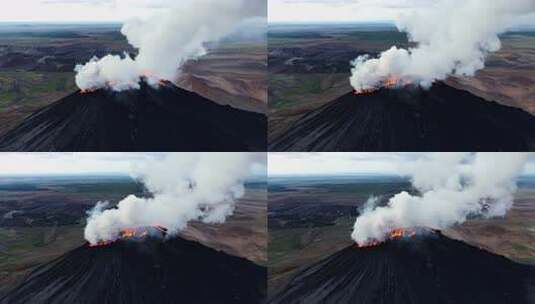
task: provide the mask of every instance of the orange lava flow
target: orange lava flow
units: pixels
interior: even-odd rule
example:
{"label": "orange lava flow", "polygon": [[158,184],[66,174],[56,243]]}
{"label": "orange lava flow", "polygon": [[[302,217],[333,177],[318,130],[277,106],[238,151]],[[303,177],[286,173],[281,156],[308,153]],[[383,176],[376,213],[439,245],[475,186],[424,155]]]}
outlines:
{"label": "orange lava flow", "polygon": [[86,94],[91,93],[96,91],[98,89],[89,88],[91,89],[84,89],[80,90],[81,95],[82,94]]}
{"label": "orange lava flow", "polygon": [[390,87],[395,87],[401,84],[402,83],[399,78],[395,77],[391,77],[387,79],[382,83],[383,87],[392,88]]}
{"label": "orange lava flow", "polygon": [[158,84],[162,86],[166,85],[168,81],[156,75],[157,74],[150,70],[144,70],[141,72],[141,76],[146,78],[149,79],[158,79]]}
{"label": "orange lava flow", "polygon": [[381,88],[396,88],[404,86],[411,85],[412,81],[395,76],[390,76],[382,81],[376,86],[372,88],[359,90],[355,90],[354,93],[357,95],[363,95],[370,94],[380,89]]}
{"label": "orange lava flow", "polygon": [[369,89],[357,90],[359,91],[355,90],[354,93],[356,95],[367,95],[372,93],[376,91],[377,90],[379,89],[375,88],[371,88],[373,89]]}
{"label": "orange lava flow", "polygon": [[126,228],[128,229],[122,230],[120,234],[120,238],[124,238],[123,239],[135,237],[137,234],[137,233],[136,229]]}
{"label": "orange lava flow", "polygon": [[100,241],[96,244],[89,244],[89,247],[97,247],[106,246],[111,244],[115,241]]}
{"label": "orange lava flow", "polygon": [[[416,235],[416,231],[413,229],[407,229],[399,228],[397,229],[393,229],[388,235],[385,240],[390,240],[406,238],[410,238]],[[371,247],[377,246],[383,243],[385,241],[371,240],[363,244],[360,244],[356,243],[356,247],[360,248]]]}
{"label": "orange lava flow", "polygon": [[[162,78],[159,78],[156,74],[151,71],[147,70],[141,72],[140,78],[141,77],[143,77],[147,79],[158,79],[158,85],[163,86],[167,85],[169,81]],[[107,81],[105,85],[106,88],[113,88],[119,84],[119,82],[115,81]],[[81,89],[80,92],[82,94],[86,94],[94,92],[98,90],[98,88],[90,88],[86,89]],[[137,84],[137,82],[129,82],[127,83],[129,87],[135,87]]]}
{"label": "orange lava flow", "polygon": [[164,236],[166,235],[168,230],[164,227],[160,225],[153,225],[153,226],[133,228],[127,228],[123,230],[119,233],[119,237],[115,240],[101,241],[96,244],[89,244],[89,247],[95,247],[106,246],[111,244],[120,239],[140,239],[145,237],[149,235],[149,228],[153,228],[158,231]]}

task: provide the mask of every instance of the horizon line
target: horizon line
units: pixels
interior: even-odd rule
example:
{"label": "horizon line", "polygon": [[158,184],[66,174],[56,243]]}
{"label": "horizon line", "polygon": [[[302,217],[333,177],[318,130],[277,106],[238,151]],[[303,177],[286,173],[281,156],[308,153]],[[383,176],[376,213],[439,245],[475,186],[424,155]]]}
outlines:
{"label": "horizon line", "polygon": [[68,25],[91,24],[107,24],[105,25],[114,24],[121,24],[125,22],[121,20],[97,21],[99,20],[89,21],[73,21],[75,20],[69,21],[37,20],[29,20],[27,21],[0,21],[0,24],[16,24],[21,25],[32,24],[36,24],[59,25]]}

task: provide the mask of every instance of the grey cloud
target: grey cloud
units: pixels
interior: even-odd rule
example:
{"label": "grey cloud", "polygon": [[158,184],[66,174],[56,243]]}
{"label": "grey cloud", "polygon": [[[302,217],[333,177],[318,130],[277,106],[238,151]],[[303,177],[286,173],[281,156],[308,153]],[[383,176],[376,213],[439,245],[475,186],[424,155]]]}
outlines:
{"label": "grey cloud", "polygon": [[116,0],[41,0],[40,2],[44,4],[89,4],[96,5],[107,4],[114,5],[116,4]]}
{"label": "grey cloud", "polygon": [[357,5],[378,7],[385,8],[418,8],[425,7],[433,5],[438,1],[435,0],[282,0],[282,2],[291,4],[298,3],[320,4],[327,5],[339,6],[348,5],[352,5],[359,6]]}

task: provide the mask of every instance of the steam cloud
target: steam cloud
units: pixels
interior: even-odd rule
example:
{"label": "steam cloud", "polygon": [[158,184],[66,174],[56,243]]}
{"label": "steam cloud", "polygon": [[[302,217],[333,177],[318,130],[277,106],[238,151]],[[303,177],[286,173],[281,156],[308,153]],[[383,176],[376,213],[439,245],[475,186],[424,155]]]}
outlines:
{"label": "steam cloud", "polygon": [[82,90],[92,90],[106,87],[118,91],[133,89],[139,89],[142,77],[146,79],[150,85],[157,85],[160,79],[173,81],[176,77],[180,66],[187,60],[196,58],[206,53],[204,43],[217,41],[234,31],[240,23],[248,18],[261,14],[262,9],[256,4],[260,1],[232,0],[206,0],[184,1],[176,1],[175,6],[167,11],[147,19],[133,19],[128,21],[123,25],[121,33],[127,37],[129,43],[139,51],[138,55],[133,59],[127,52],[123,56],[113,55],[108,55],[100,59],[95,57],[83,65],[77,65],[75,69],[77,73],[75,80],[78,87]]}
{"label": "steam cloud", "polygon": [[115,208],[106,209],[107,203],[99,202],[90,213],[84,233],[87,241],[92,244],[116,240],[119,236],[120,232],[128,228],[134,228],[158,225],[167,228],[172,235],[185,228],[190,220],[200,220],[206,223],[222,223],[234,210],[235,200],[243,196],[244,192],[243,180],[251,173],[251,168],[256,162],[254,154],[248,153],[174,153],[167,155],[163,160],[154,160],[143,166],[139,166],[135,171],[134,176],[141,180],[153,196],[148,198],[130,195],[119,202]]}
{"label": "steam cloud", "polygon": [[474,155],[467,153],[436,153],[426,160],[420,160],[402,169],[411,177],[413,186],[420,194],[412,195],[405,191],[401,192],[390,198],[387,205],[374,208],[369,207],[370,199],[364,211],[356,220],[351,238],[359,244],[365,244],[375,241],[383,241],[392,230],[402,228],[428,227],[434,229],[445,229],[455,224],[465,222],[469,216],[495,217],[504,216],[513,205],[513,195],[516,190],[516,178],[522,171],[528,159],[528,153],[479,153]]}
{"label": "steam cloud", "polygon": [[373,59],[366,55],[358,57],[352,64],[353,65],[350,83],[357,92],[362,92],[375,89],[389,80],[395,80],[398,85],[412,83],[428,89],[435,80],[443,80],[452,75],[473,76],[477,70],[484,68],[485,58],[490,52],[496,52],[502,47],[498,34],[505,32],[513,23],[517,17],[535,11],[535,0],[440,0],[437,5],[427,10],[401,17],[396,24],[399,30],[408,33],[409,40],[418,44],[415,48],[404,49],[394,46]]}

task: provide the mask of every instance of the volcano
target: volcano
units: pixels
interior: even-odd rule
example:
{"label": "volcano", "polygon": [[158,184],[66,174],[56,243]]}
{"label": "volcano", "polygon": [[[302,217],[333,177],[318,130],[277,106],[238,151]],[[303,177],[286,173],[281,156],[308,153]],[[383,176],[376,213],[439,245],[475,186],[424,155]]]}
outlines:
{"label": "volcano", "polygon": [[78,91],[36,112],[0,138],[0,151],[208,151],[265,151],[267,122],[265,115],[220,105],[199,95],[179,88],[168,81],[155,88],[145,83],[141,83],[141,89],[118,92],[102,89],[85,93]]}
{"label": "volcano", "polygon": [[447,238],[439,232],[434,232],[427,235],[418,235],[408,239],[392,239],[376,246],[360,248],[355,245],[346,248],[305,269],[296,275],[282,291],[268,303],[351,303],[374,304],[472,304],[476,303],[495,304],[522,304],[535,303],[535,267],[517,263],[506,258],[469,245],[463,242]]}
{"label": "volcano", "polygon": [[104,246],[91,247],[87,245],[75,249],[56,259],[37,268],[17,287],[0,300],[1,304],[34,303],[193,303],[242,303],[246,304],[263,302],[266,290],[266,269],[247,260],[220,252],[195,242],[177,238],[165,240],[149,237],[142,241],[120,240]]}
{"label": "volcano", "polygon": [[270,151],[493,151],[530,151],[535,149],[535,116],[521,110],[485,100],[466,91],[460,90],[440,82],[435,84],[428,90],[417,87],[391,88],[383,88],[373,92],[358,95],[350,93],[306,114],[295,121],[288,131],[270,142],[269,147]]}

